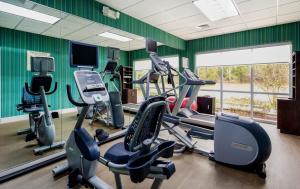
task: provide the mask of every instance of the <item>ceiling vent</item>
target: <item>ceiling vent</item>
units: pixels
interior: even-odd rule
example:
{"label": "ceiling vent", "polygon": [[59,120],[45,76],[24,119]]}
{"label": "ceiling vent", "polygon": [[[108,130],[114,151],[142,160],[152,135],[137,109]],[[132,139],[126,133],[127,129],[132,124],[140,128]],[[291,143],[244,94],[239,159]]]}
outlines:
{"label": "ceiling vent", "polygon": [[196,26],[196,29],[201,30],[201,31],[209,29],[209,25],[207,24],[203,24]]}

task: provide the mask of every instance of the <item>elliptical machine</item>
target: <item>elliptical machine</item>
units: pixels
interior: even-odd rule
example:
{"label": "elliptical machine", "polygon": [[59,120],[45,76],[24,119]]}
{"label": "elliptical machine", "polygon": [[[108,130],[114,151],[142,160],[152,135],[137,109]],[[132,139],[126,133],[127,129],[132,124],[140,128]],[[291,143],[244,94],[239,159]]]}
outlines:
{"label": "elliptical machine", "polygon": [[52,118],[58,118],[58,112],[52,112],[50,116],[49,106],[47,100],[46,95],[51,95],[56,91],[57,87],[57,82],[55,82],[54,90],[50,91],[52,80],[52,76],[47,73],[50,72],[54,72],[55,69],[54,58],[50,57],[31,57],[31,72],[39,72],[39,75],[33,75],[30,87],[27,82],[23,88],[22,103],[17,105],[17,110],[22,111],[29,114],[29,128],[22,130],[17,132],[18,135],[27,134],[25,140],[27,142],[36,139],[41,147],[36,148],[33,150],[34,154],[41,154],[45,151],[50,149],[63,147],[65,143],[64,141],[54,142],[55,138],[55,127]]}
{"label": "elliptical machine", "polygon": [[[108,125],[113,125],[116,129],[123,128],[124,126],[124,115],[121,97],[122,85],[121,80],[121,76],[119,72],[120,66],[118,68],[118,63],[120,51],[119,49],[110,47],[109,49],[108,47],[108,61],[105,68],[103,72],[100,73],[104,82],[108,79],[108,81],[105,85],[108,92],[109,97],[109,101],[104,102],[98,105],[93,106],[93,115],[90,124],[92,124],[96,121],[100,121],[104,122]],[[110,82],[113,87],[113,90],[108,90]],[[117,87],[115,83],[116,79],[119,83],[119,87]],[[106,113],[106,117],[102,116]]]}
{"label": "elliptical machine", "polygon": [[[105,123],[107,125],[111,125],[118,129],[124,128],[125,121],[124,119],[124,115],[121,97],[122,85],[119,70],[121,66],[118,66],[118,63],[120,51],[119,49],[110,47],[108,50],[108,61],[104,69],[100,74],[102,77],[102,84],[106,83],[105,84],[106,88],[105,93],[103,90],[102,97],[102,103],[97,103],[99,104],[90,107],[87,113],[86,117],[91,119],[89,123],[92,124],[97,121]],[[109,91],[109,84],[113,85],[113,90]],[[78,116],[80,113],[82,108],[78,106]],[[116,79],[119,83],[119,88],[115,84]]]}
{"label": "elliptical machine", "polygon": [[99,162],[106,166],[114,173],[117,189],[123,189],[120,175],[129,175],[131,179],[134,183],[140,183],[146,178],[155,179],[151,187],[153,189],[160,188],[163,180],[171,177],[175,171],[175,166],[171,161],[165,160],[158,160],[159,157],[169,158],[173,156],[173,150],[175,142],[169,140],[158,145],[153,145],[159,133],[163,115],[166,108],[165,98],[161,97],[152,98],[144,102],[127,131],[124,142],[117,143],[108,149],[104,156],[100,156],[100,152],[97,144],[84,128],[81,127],[89,106],[101,103],[102,99],[101,93],[105,90],[105,86],[101,84],[102,78],[97,72],[91,71],[75,71],[74,74],[76,84],[83,102],[76,102],[72,96],[70,85],[67,86],[67,92],[69,100],[73,105],[83,107],[74,129],[69,138],[66,145],[66,151],[68,163],[53,169],[53,175],[56,176],[66,171],[70,171],[68,186],[71,188],[79,184],[83,184],[92,188],[103,189],[113,188],[107,184],[96,175],[97,166]]}
{"label": "elliptical machine", "polygon": [[[270,156],[272,148],[270,138],[264,129],[257,123],[252,120],[242,118],[236,115],[221,113],[214,117],[214,130],[199,127],[182,121],[182,118],[176,115],[173,115],[168,108],[168,112],[164,116],[163,126],[181,142],[184,146],[181,151],[188,150],[207,156],[211,160],[237,168],[257,173],[260,177],[265,178],[266,176],[266,166],[265,162]],[[161,60],[157,53],[156,42],[151,40],[147,40],[147,49],[150,49],[149,56],[152,62],[152,70],[148,71],[146,86],[146,97],[149,96],[150,74],[158,74],[162,76],[167,76],[170,82],[174,84],[174,80],[172,72],[176,72],[183,80],[182,87],[188,82],[194,84],[198,84],[197,78],[190,73],[191,77],[188,78],[175,69],[166,61]],[[213,140],[214,144],[214,149],[212,150],[202,149],[193,138],[198,138],[208,140]],[[186,94],[181,94],[178,101],[181,102],[183,98]],[[189,129],[187,133],[182,127]],[[194,92],[192,96],[196,95]]]}

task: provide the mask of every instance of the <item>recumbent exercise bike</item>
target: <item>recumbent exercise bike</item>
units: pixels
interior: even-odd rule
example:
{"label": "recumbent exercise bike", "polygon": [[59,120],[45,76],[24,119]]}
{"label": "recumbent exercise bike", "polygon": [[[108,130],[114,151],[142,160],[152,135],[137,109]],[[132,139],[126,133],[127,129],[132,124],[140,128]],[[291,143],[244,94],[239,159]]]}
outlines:
{"label": "recumbent exercise bike", "polygon": [[66,171],[70,171],[68,186],[71,188],[79,184],[99,189],[113,188],[107,184],[96,175],[97,166],[99,162],[108,167],[114,173],[117,189],[122,189],[121,179],[120,174],[129,175],[131,179],[134,183],[140,183],[146,178],[155,179],[151,187],[153,189],[160,188],[163,180],[171,177],[175,171],[175,166],[171,161],[165,160],[158,160],[159,157],[169,158],[173,156],[175,141],[166,141],[157,145],[155,141],[159,133],[164,113],[166,109],[165,97],[158,97],[150,98],[142,104],[132,123],[129,126],[124,141],[113,145],[103,156],[100,156],[99,148],[96,142],[82,126],[83,121],[90,106],[101,102],[101,92],[106,89],[101,83],[101,77],[98,72],[90,71],[74,71],[75,80],[81,97],[83,102],[76,102],[72,96],[70,84],[67,87],[68,98],[73,105],[83,107],[76,124],[68,140],[66,145],[67,163],[53,169],[53,175],[56,176]]}

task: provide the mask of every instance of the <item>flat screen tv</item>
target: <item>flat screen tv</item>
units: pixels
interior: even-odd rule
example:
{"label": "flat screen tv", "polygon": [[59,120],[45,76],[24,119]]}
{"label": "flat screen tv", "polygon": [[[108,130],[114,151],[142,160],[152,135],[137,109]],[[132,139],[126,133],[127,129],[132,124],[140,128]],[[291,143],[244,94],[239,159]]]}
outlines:
{"label": "flat screen tv", "polygon": [[146,51],[149,53],[153,52],[151,53],[157,53],[157,42],[153,40],[149,39],[147,39],[146,42]]}
{"label": "flat screen tv", "polygon": [[108,54],[107,58],[110,60],[119,60],[120,58],[120,49],[111,47],[109,47],[108,50]]}
{"label": "flat screen tv", "polygon": [[79,68],[81,67],[98,68],[98,47],[94,45],[85,44],[76,42],[70,42],[70,66],[73,67]]}

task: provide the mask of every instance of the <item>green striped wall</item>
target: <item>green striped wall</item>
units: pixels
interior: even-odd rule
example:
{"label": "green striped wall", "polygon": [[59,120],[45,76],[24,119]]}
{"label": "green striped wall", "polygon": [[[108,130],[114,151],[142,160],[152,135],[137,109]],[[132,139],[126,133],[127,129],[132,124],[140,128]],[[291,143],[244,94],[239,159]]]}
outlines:
{"label": "green striped wall", "polygon": [[[0,28],[1,66],[1,106],[0,113],[1,117],[6,117],[20,115],[21,113],[16,111],[15,105],[21,102],[21,91],[25,82],[30,82],[31,76],[31,72],[26,71],[27,50],[46,52],[50,52],[55,59],[56,65],[56,70],[53,74],[54,80],[58,82],[58,90],[52,95],[48,96],[49,104],[51,104],[53,109],[59,109],[72,107],[68,101],[65,88],[65,84],[72,84],[74,89],[76,89],[73,79],[73,73],[74,69],[70,68],[69,63],[69,41],[45,36],[13,30],[4,28]],[[106,63],[107,48],[101,47],[99,49],[99,66],[98,71],[103,70]],[[121,52],[121,59],[120,64],[124,65],[128,65],[128,52]]]}
{"label": "green striped wall", "polygon": [[250,46],[271,44],[274,43],[291,42],[293,46],[293,50],[300,50],[300,22],[292,23],[274,26],[245,31],[216,36],[187,41],[187,51],[191,68],[194,68],[195,64],[195,54],[198,53],[216,50],[220,50],[232,48],[238,48]]}
{"label": "green striped wall", "polygon": [[185,41],[173,35],[161,30],[160,29],[143,22],[124,13],[120,13],[120,19],[116,20],[103,16],[102,11],[103,4],[100,3],[94,0],[33,0],[34,2],[50,7],[69,13],[74,15],[94,21],[103,24],[134,34],[148,38],[151,38],[155,40],[165,44],[168,46],[180,49],[185,49]]}

